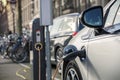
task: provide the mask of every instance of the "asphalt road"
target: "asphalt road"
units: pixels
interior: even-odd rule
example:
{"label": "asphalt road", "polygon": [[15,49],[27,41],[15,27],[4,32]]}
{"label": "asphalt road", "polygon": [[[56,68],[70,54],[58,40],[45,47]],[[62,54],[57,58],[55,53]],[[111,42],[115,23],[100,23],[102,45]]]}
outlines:
{"label": "asphalt road", "polygon": [[[31,69],[32,65],[29,64],[31,63],[26,63],[18,64],[14,63],[9,59],[5,59],[1,58],[1,55],[0,58],[0,80],[32,80],[32,67]],[[58,72],[55,78],[55,80],[62,80],[60,79],[60,75]],[[52,76],[55,71],[56,68],[53,64],[52,69]]]}
{"label": "asphalt road", "polygon": [[[32,65],[29,63],[23,63],[19,65],[23,66],[25,68],[31,68],[29,70],[30,74],[28,74],[32,76],[31,72],[32,74]],[[57,72],[56,76],[55,76],[54,80],[61,80],[61,76],[60,73]],[[50,66],[52,67],[52,78],[54,73],[55,73],[56,67],[55,65],[54,65]],[[31,80],[31,79],[30,78],[30,80]]]}
{"label": "asphalt road", "polygon": [[0,55],[0,80],[22,80],[20,77],[16,76],[16,71],[21,68],[21,66],[12,62],[11,60],[6,59],[2,59]]}

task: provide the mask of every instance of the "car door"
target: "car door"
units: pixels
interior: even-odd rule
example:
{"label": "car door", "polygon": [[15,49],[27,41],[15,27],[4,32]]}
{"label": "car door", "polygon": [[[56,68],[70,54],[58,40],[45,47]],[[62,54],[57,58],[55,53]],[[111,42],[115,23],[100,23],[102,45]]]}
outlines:
{"label": "car door", "polygon": [[[89,76],[90,76],[88,80],[114,80],[112,75],[116,75],[117,72],[118,74],[118,69],[120,73],[119,66],[120,68],[119,60],[120,62],[120,42],[119,38],[120,40],[120,35],[116,35],[112,34],[114,35],[105,34],[105,35],[98,36],[94,38],[92,38],[89,40],[88,49],[88,72]],[[108,75],[109,77],[111,79],[108,79]],[[112,78],[110,77],[111,75],[112,77]]]}
{"label": "car door", "polygon": [[108,34],[103,34],[105,33],[96,36],[95,33],[94,29],[93,32],[89,40],[88,45],[87,57],[88,63],[88,80],[119,80],[120,78],[119,73],[120,75],[120,62],[119,64],[120,58],[120,0],[117,0],[111,8],[106,19],[105,28],[103,29],[110,33]]}

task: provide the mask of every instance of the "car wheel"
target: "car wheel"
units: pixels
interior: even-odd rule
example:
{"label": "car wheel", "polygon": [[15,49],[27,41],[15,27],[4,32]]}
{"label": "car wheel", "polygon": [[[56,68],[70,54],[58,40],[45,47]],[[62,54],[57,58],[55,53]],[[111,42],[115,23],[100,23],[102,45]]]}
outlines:
{"label": "car wheel", "polygon": [[79,70],[78,66],[75,61],[70,61],[67,66],[65,70],[64,79],[62,80],[82,80],[81,74]]}
{"label": "car wheel", "polygon": [[56,52],[56,57],[55,55],[56,59],[55,57],[57,63],[58,63],[63,55],[63,53],[62,48],[58,48]]}
{"label": "car wheel", "polygon": [[[56,59],[55,57],[56,61],[57,65],[58,65],[63,55],[63,53],[62,48],[58,48],[56,52]],[[61,66],[59,66],[58,71],[60,74],[61,72]]]}

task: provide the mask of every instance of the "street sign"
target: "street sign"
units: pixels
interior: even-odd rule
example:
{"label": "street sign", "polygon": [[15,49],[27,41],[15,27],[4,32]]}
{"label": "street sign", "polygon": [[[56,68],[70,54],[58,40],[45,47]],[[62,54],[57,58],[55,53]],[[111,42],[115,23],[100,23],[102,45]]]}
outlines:
{"label": "street sign", "polygon": [[52,16],[53,18],[52,11],[52,0],[40,0],[40,25],[43,26],[48,25],[52,25],[53,21],[52,23]]}

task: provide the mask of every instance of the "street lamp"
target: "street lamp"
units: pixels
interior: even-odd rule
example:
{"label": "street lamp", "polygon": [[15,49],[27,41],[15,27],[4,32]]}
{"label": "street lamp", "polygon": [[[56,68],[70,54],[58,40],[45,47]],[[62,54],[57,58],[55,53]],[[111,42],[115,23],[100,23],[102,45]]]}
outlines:
{"label": "street lamp", "polygon": [[15,34],[15,12],[16,4],[16,0],[10,0],[11,8],[11,10],[13,14],[13,31]]}

